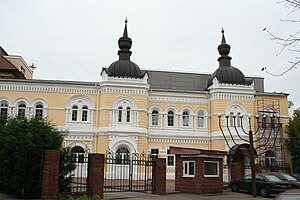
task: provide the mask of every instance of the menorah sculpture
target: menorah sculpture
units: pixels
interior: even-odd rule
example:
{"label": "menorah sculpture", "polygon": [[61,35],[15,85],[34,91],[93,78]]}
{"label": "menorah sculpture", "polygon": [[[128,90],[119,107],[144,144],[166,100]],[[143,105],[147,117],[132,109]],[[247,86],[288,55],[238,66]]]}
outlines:
{"label": "menorah sculpture", "polygon": [[[221,123],[222,114],[218,114],[219,122],[219,128],[221,131],[227,145],[230,150],[231,148],[229,143],[231,140],[233,144],[237,145],[239,144],[235,140],[233,132],[234,134],[235,132],[239,139],[249,144],[249,153],[251,170],[252,184],[252,196],[256,198],[256,178],[255,159],[264,154],[275,147],[277,138],[281,132],[282,127],[282,123],[280,121],[280,116],[273,113],[271,113],[268,117],[265,113],[261,116],[258,115],[254,117],[248,116],[248,129],[247,127],[243,122],[244,116],[231,116],[225,115],[226,123],[223,127],[226,127],[228,133],[227,138],[222,127],[222,122]],[[252,120],[257,123],[252,123]],[[258,152],[255,155],[255,151]],[[241,131],[243,133],[238,133]],[[231,125],[229,122],[230,119]],[[252,130],[255,129],[255,131]]]}

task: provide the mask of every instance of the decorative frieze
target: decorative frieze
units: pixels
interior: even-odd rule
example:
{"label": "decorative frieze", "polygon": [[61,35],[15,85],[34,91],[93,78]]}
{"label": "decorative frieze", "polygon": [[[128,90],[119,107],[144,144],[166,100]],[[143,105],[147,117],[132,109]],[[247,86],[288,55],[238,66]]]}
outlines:
{"label": "decorative frieze", "polygon": [[195,98],[181,97],[175,97],[167,96],[169,97],[163,96],[151,96],[150,99],[150,101],[157,102],[168,102],[179,103],[183,103],[200,104],[207,104],[208,102],[208,100],[206,99]]}
{"label": "decorative frieze", "polygon": [[117,94],[128,95],[143,96],[148,95],[148,91],[145,89],[139,89],[123,88],[107,87],[100,89],[100,93],[103,94]]}
{"label": "decorative frieze", "polygon": [[93,141],[93,136],[84,136],[80,135],[82,136],[78,135],[67,135],[69,136],[65,136],[65,140],[68,141],[66,140],[70,140],[85,141]]}
{"label": "decorative frieze", "polygon": [[89,95],[97,94],[97,89],[95,88],[84,88],[76,87],[78,88],[72,87],[60,87],[48,85],[46,86],[42,86],[26,85],[25,86],[24,83],[21,85],[0,85],[0,90],[2,91],[6,91],[25,92],[29,92],[48,93],[54,93],[73,94],[91,94]]}
{"label": "decorative frieze", "polygon": [[211,96],[211,100],[233,100],[237,101],[235,100],[251,101],[255,101],[255,99],[254,95],[247,95],[231,94],[223,94],[225,93],[221,94],[220,93],[216,94],[212,94]]}
{"label": "decorative frieze", "polygon": [[189,144],[209,144],[209,141],[207,140],[203,140],[187,139],[175,139],[159,138],[149,138],[149,142],[166,143],[172,143]]}

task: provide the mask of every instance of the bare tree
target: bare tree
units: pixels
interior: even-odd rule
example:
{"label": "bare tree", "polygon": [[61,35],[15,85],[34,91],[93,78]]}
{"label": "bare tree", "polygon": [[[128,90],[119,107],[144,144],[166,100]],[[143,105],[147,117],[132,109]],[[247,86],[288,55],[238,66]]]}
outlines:
{"label": "bare tree", "polygon": [[[282,76],[291,70],[295,68],[300,65],[300,50],[299,46],[300,36],[300,30],[297,31],[288,35],[289,36],[279,36],[271,32],[266,28],[264,28],[263,31],[266,31],[270,37],[270,39],[274,41],[282,47],[280,51],[276,54],[276,56],[280,55],[283,51],[287,50],[293,53],[297,53],[294,59],[289,61],[289,65],[282,73],[276,74],[269,72],[265,66],[261,70],[273,76]],[[300,0],[282,0],[277,3],[279,3],[283,4],[286,8],[291,10],[288,14],[285,19],[281,19],[281,21],[293,24],[297,23],[297,26],[299,26],[300,20],[300,15],[296,15],[300,13]]]}

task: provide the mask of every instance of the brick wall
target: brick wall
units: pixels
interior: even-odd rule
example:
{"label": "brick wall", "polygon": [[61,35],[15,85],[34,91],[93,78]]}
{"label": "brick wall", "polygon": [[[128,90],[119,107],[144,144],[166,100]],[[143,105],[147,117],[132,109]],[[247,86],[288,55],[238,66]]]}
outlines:
{"label": "brick wall", "polygon": [[152,172],[154,176],[155,182],[155,189],[151,192],[154,194],[162,195],[166,194],[166,160],[162,158],[154,158],[155,165],[153,168],[153,172]]}
{"label": "brick wall", "polygon": [[[191,157],[187,157],[183,158],[177,155],[176,157],[176,161],[175,184],[175,190],[177,191],[193,193],[200,194],[204,193],[221,192],[223,191],[223,168],[222,161],[224,161],[220,158],[209,158]],[[204,174],[204,161],[218,161],[219,163],[219,176],[217,177],[205,177]],[[195,161],[195,177],[183,177],[183,170],[182,161]]]}
{"label": "brick wall", "polygon": [[103,199],[103,195],[104,179],[104,154],[89,154],[88,165],[88,169],[87,186],[88,192],[89,192],[95,195],[99,195],[101,199]]}
{"label": "brick wall", "polygon": [[58,150],[45,150],[44,159],[43,171],[42,186],[41,199],[44,200],[53,200],[57,199],[58,183],[59,169],[60,151]]}

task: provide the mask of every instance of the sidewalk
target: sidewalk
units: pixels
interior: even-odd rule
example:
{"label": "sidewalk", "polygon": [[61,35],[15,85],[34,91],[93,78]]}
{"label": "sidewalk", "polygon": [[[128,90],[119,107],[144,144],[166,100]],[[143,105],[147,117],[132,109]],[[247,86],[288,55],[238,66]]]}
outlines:
{"label": "sidewalk", "polygon": [[107,200],[131,199],[137,200],[140,199],[147,199],[168,200],[187,200],[191,199],[212,200],[252,200],[256,199],[261,200],[270,200],[274,198],[271,197],[265,198],[258,196],[254,199],[251,194],[243,193],[239,193],[228,191],[224,191],[223,193],[213,194],[205,194],[199,195],[187,193],[176,193],[164,195],[160,196],[161,195],[154,195],[149,193],[135,192],[131,192],[109,193],[105,193],[104,195],[104,199]]}

